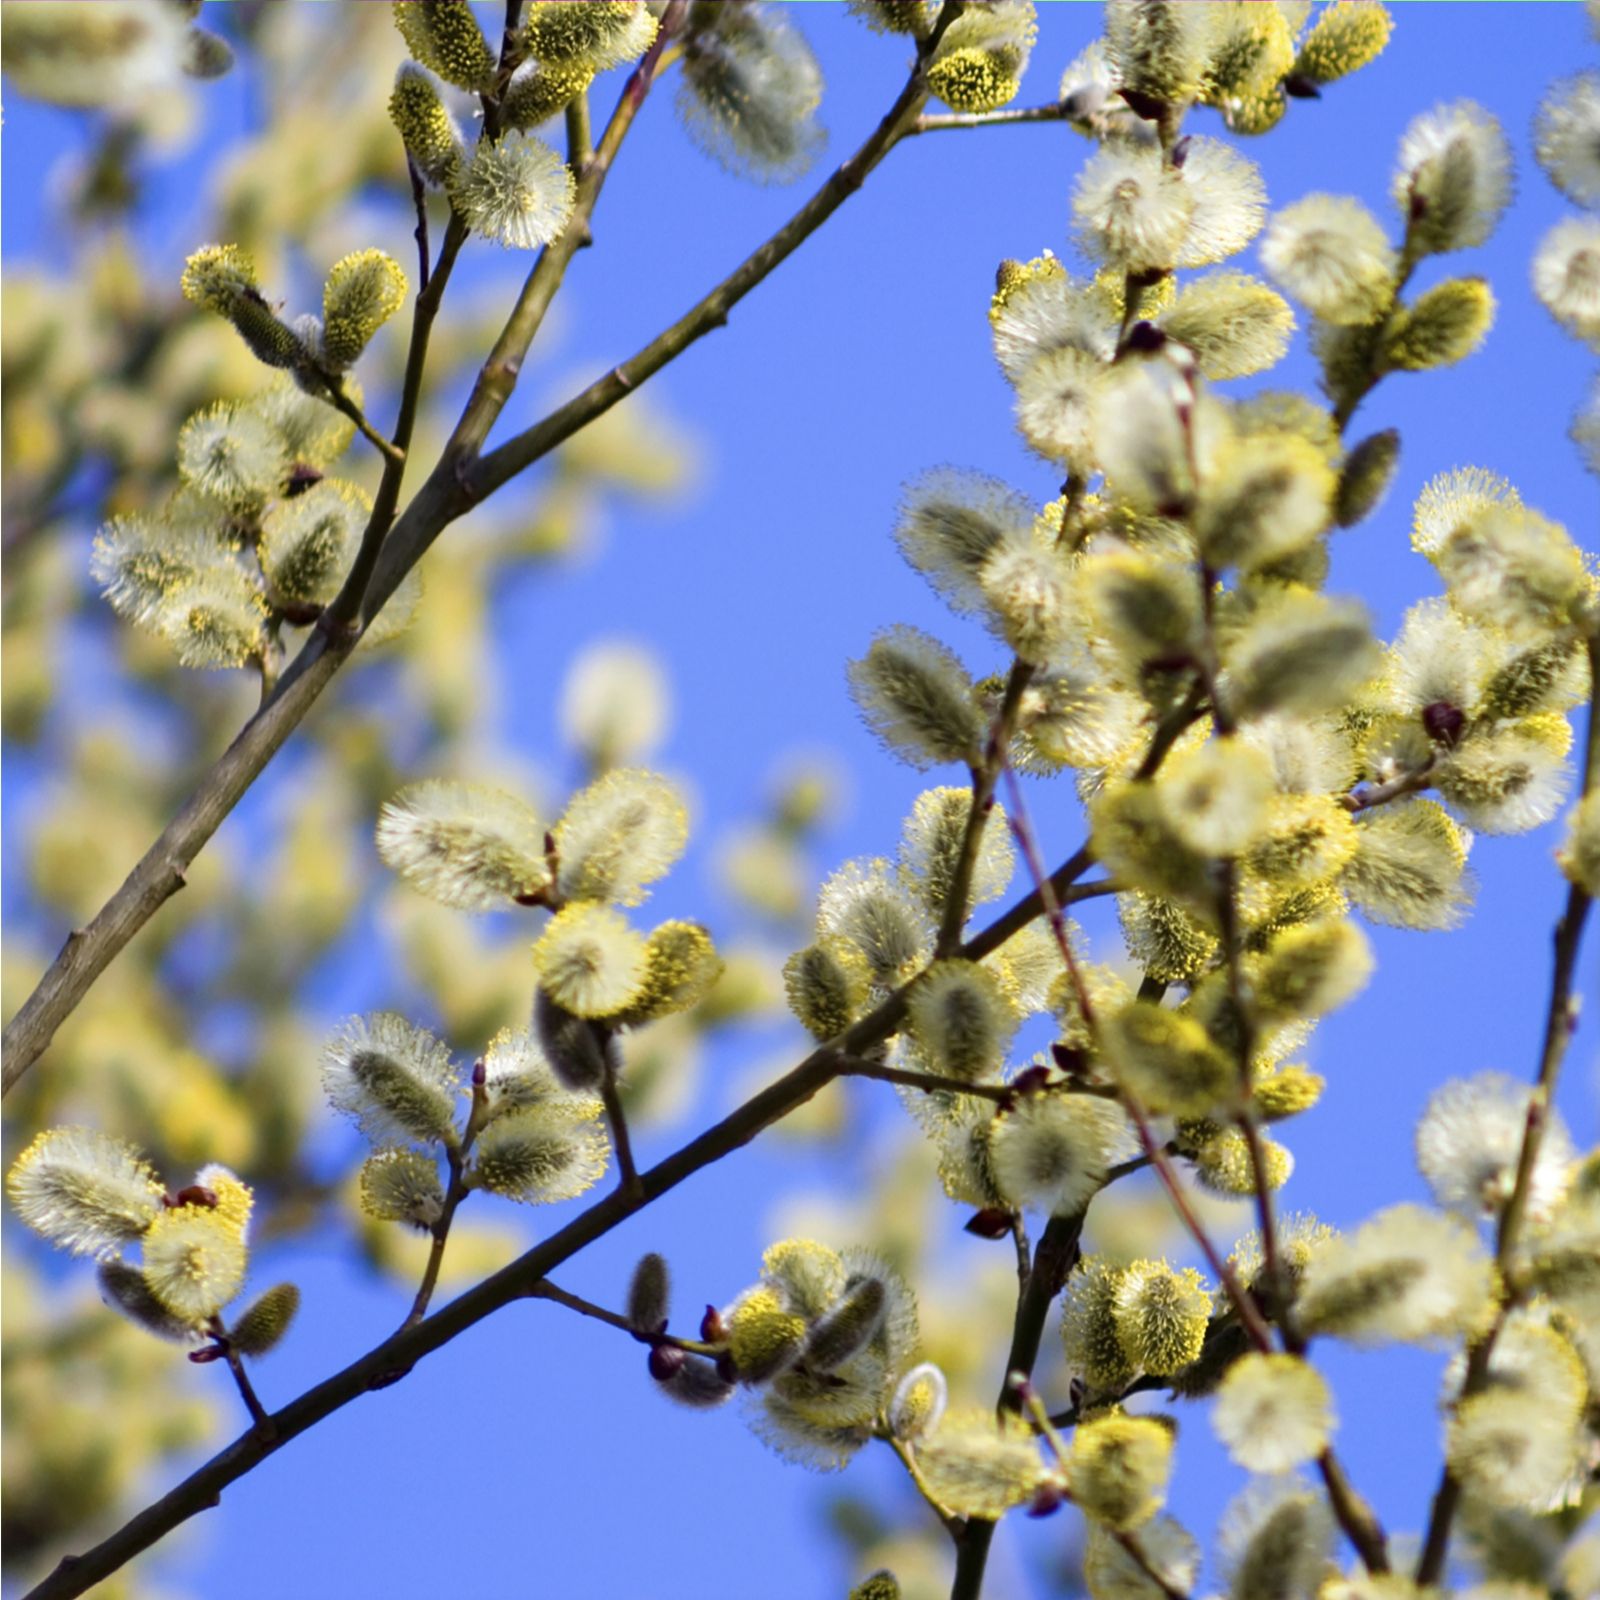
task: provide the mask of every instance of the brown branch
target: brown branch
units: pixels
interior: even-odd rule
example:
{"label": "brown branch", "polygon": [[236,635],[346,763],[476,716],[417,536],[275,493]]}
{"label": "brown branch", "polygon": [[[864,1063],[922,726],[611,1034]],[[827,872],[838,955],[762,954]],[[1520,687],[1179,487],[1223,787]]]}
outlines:
{"label": "brown branch", "polygon": [[[880,125],[793,218],[692,309],[642,350],[551,415],[474,464],[468,458],[500,409],[556,285],[541,258],[479,382],[446,453],[380,545],[361,611],[369,622],[446,526],[605,411],[726,319],[729,309],[762,281],[854,192],[900,138],[926,98],[922,64],[962,4],[947,0],[906,84]],[[273,694],[204,777],[195,793],[87,928],[75,931],[3,1034],[3,1091],[7,1093],[44,1050],[97,978],[183,881],[184,872],[344,664],[354,641],[319,628],[279,680]],[[623,95],[630,120],[651,80],[635,73]],[[590,166],[580,186],[580,209],[586,196],[591,208],[603,173]],[[576,244],[550,259],[564,267]],[[607,167],[616,153],[601,141]],[[579,209],[573,225],[588,221]]]}
{"label": "brown branch", "polygon": [[219,1315],[212,1315],[207,1325],[207,1330],[214,1341],[214,1345],[196,1353],[203,1358],[208,1358],[220,1352],[255,1427],[270,1431],[271,1425],[269,1415],[255,1392],[253,1384],[244,1367],[243,1361]]}
{"label": "brown branch", "polygon": [[[1509,1279],[1558,1076],[1577,1021],[1577,999],[1573,991],[1578,955],[1593,899],[1574,882],[1555,930],[1553,967],[1538,1067],[1530,1096],[1513,1189],[1499,1220],[1495,1261],[1503,1279]],[[1453,1521],[1461,1498],[1461,1484],[1447,1462],[1433,1499],[1423,1550],[1415,1575],[1418,1585],[1436,1585],[1445,1567]],[[1582,786],[1584,796],[1600,790],[1600,631],[1598,627],[1587,639],[1591,684]],[[1482,1338],[1469,1347],[1467,1367],[1458,1401],[1479,1393],[1487,1386],[1492,1353],[1515,1297],[1511,1297]]]}
{"label": "brown branch", "polygon": [[[904,1020],[907,986],[902,986],[867,1016],[809,1054],[796,1068],[641,1176],[636,1193],[614,1190],[543,1242],[424,1320],[403,1327],[378,1347],[269,1416],[271,1433],[260,1428],[238,1439],[84,1555],[65,1557],[54,1572],[31,1591],[26,1600],[67,1600],[85,1592],[200,1511],[216,1504],[222,1491],[284,1445],[362,1395],[401,1380],[416,1363],[507,1304],[530,1295],[555,1268],[697,1172],[741,1148],[811,1098],[840,1074],[840,1057],[858,1057],[886,1040]],[[981,940],[997,948],[992,926],[970,940],[965,955]]]}
{"label": "brown branch", "polygon": [[704,1341],[677,1337],[665,1332],[653,1332],[638,1329],[624,1316],[562,1289],[547,1279],[530,1287],[526,1292],[528,1298],[549,1300],[590,1319],[599,1321],[627,1333],[638,1342],[653,1346],[664,1345],[712,1358],[720,1353],[721,1347]]}
{"label": "brown branch", "polygon": [[961,933],[968,917],[972,883],[984,835],[993,809],[995,787],[1015,726],[1024,693],[1034,671],[1030,665],[1018,658],[1013,661],[1000,703],[993,718],[980,765],[973,769],[970,805],[955,869],[935,943],[935,959],[947,957],[961,942]]}
{"label": "brown branch", "polygon": [[[1035,1252],[1032,1268],[1020,1285],[1012,1337],[997,1404],[999,1411],[1019,1409],[1020,1399],[1013,1375],[1030,1377],[1036,1363],[1049,1309],[1076,1261],[1084,1217],[1081,1212],[1071,1216],[1053,1216],[1047,1224]],[[957,1563],[950,1600],[979,1600],[989,1551],[997,1523],[988,1519],[968,1517],[956,1546]]]}
{"label": "brown branch", "polygon": [[1051,104],[1019,108],[1004,108],[994,111],[974,113],[926,113],[916,118],[908,130],[909,134],[918,135],[937,131],[1060,122],[1071,120],[1064,101]]}

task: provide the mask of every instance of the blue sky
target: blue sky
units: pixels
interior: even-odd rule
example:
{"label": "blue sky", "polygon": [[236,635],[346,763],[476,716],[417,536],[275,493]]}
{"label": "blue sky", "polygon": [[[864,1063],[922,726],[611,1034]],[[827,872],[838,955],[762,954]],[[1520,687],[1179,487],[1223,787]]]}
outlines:
{"label": "blue sky", "polygon": [[[988,671],[990,646],[943,610],[896,554],[888,534],[901,483],[932,465],[974,466],[1048,499],[1056,482],[1016,438],[984,315],[997,261],[1050,248],[1068,256],[1068,193],[1086,145],[1060,126],[939,134],[902,147],[814,240],[651,387],[701,442],[696,491],[669,509],[617,507],[595,559],[514,579],[495,598],[500,735],[512,750],[558,771],[557,689],[576,651],[598,634],[644,641],[666,664],[678,710],[663,763],[695,781],[700,840],[757,810],[773,765],[798,747],[833,750],[850,776],[850,805],[826,837],[827,862],[889,850],[923,778],[886,758],[855,720],[842,669],[881,626],[905,620],[937,631]],[[356,1403],[268,1462],[171,1544],[158,1572],[175,1591],[231,1597],[478,1593],[698,1600],[709,1593],[817,1600],[843,1594],[847,1577],[817,1536],[828,1485],[778,1461],[729,1412],[705,1418],[674,1411],[649,1392],[638,1347],[546,1305],[503,1312],[420,1367],[404,1384]],[[1386,221],[1395,145],[1409,119],[1438,102],[1471,97],[1500,115],[1517,151],[1518,198],[1487,247],[1425,266],[1417,287],[1461,271],[1489,276],[1501,309],[1487,348],[1457,373],[1394,377],[1364,406],[1357,428],[1399,427],[1404,446],[1396,486],[1378,516],[1335,539],[1333,589],[1363,597],[1385,634],[1435,580],[1407,543],[1410,502],[1436,472],[1473,464],[1507,475],[1529,500],[1594,548],[1597,494],[1565,434],[1594,362],[1553,326],[1528,289],[1528,257],[1565,206],[1532,163],[1527,127],[1548,81],[1600,58],[1579,4],[1405,4],[1383,60],[1250,145],[1276,205],[1319,189],[1358,194]],[[1477,844],[1478,909],[1459,933],[1424,936],[1374,930],[1380,969],[1365,997],[1320,1029],[1312,1061],[1331,1081],[1324,1103],[1291,1131],[1298,1167],[1283,1202],[1341,1225],[1423,1191],[1410,1156],[1411,1129],[1429,1090],[1445,1077],[1491,1068],[1530,1074],[1541,1028],[1551,928],[1562,898],[1550,830]],[[674,124],[667,92],[652,99],[603,196],[592,248],[574,264],[551,350],[508,407],[503,430],[532,421],[570,373],[608,366],[645,342],[771,232],[809,191],[745,186],[699,156]],[[691,1182],[570,1266],[564,1286],[615,1304],[638,1252],[668,1247],[687,1301],[725,1300],[754,1275],[775,1205],[797,1189],[861,1187],[870,1175],[870,1139],[830,1159],[761,1144]],[[1416,1530],[1437,1472],[1436,1357],[1368,1356],[1318,1349],[1340,1397],[1340,1450],[1393,1529]],[[299,1280],[306,1307],[294,1338],[260,1372],[269,1405],[279,1403],[367,1348],[397,1319],[402,1299],[324,1249],[291,1248],[258,1271]],[[829,165],[859,143],[900,86],[905,52],[829,3],[790,7],[823,61]],[[6,261],[51,256],[49,170],[80,124],[12,97],[4,146]],[[249,64],[204,95],[217,140],[156,177],[144,246],[172,270],[201,238],[193,181],[246,114]],[[1206,1542],[1237,1483],[1197,1409],[1185,1414],[1173,1508]],[[1050,99],[1058,73],[1099,27],[1097,6],[1046,4],[1024,102]],[[1027,1563],[1061,1544],[1059,1520],[1003,1530],[992,1593],[1028,1596]],[[1562,1102],[1580,1141],[1595,1137],[1597,1053],[1591,1028],[1575,1044]],[[1029,792],[1050,858],[1058,860],[1082,832],[1068,784]],[[756,1052],[741,1046],[711,1059],[693,1125],[718,1116]],[[701,848],[656,899],[663,914],[704,913],[714,874]],[[514,265],[494,254],[462,281],[475,294],[502,293]],[[359,965],[329,978],[343,1005],[370,1005],[372,974]],[[892,1462],[861,1462],[845,1481],[898,1497]],[[1300,342],[1270,384],[1310,386],[1315,374]],[[956,1235],[950,1258],[989,1248]],[[646,1138],[646,1162],[678,1139]],[[888,1092],[860,1102],[879,1120]]]}

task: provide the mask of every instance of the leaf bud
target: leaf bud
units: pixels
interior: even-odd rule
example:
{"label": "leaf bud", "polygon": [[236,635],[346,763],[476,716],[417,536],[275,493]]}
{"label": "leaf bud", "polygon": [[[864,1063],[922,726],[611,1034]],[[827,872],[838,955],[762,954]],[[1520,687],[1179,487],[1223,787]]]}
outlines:
{"label": "leaf bud", "polygon": [[942,1369],[930,1362],[924,1362],[907,1371],[897,1385],[888,1409],[890,1428],[895,1438],[903,1442],[916,1442],[935,1432],[947,1406],[948,1384]]}
{"label": "leaf bud", "polygon": [[647,1358],[647,1368],[652,1378],[665,1384],[677,1377],[688,1359],[687,1353],[679,1347],[659,1343],[652,1345]]}

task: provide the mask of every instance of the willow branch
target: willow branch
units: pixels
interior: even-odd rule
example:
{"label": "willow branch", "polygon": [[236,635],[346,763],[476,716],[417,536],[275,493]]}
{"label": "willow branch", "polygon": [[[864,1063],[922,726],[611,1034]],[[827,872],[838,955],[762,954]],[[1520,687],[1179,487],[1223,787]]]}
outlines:
{"label": "willow branch", "polygon": [[[999,1411],[1020,1409],[1020,1399],[1014,1376],[1032,1377],[1050,1307],[1076,1260],[1084,1218],[1082,1212],[1068,1216],[1052,1216],[1039,1240],[1031,1269],[1020,1285],[1011,1341],[997,1405]],[[950,1600],[979,1600],[989,1551],[997,1524],[991,1520],[969,1516],[956,1543],[957,1564]]]}
{"label": "willow branch", "polygon": [[358,432],[374,446],[390,465],[404,465],[405,451],[399,444],[388,439],[373,427],[362,409],[347,392],[339,378],[331,377],[323,387],[323,398],[355,425]]}
{"label": "willow branch", "polygon": [[255,1426],[270,1429],[270,1420],[267,1412],[256,1393],[241,1357],[219,1316],[215,1315],[209,1319],[207,1330],[215,1342],[213,1346],[197,1353],[205,1359],[220,1353],[227,1366],[236,1388]]}
{"label": "willow branch", "polygon": [[620,1186],[624,1192],[632,1193],[638,1191],[639,1179],[634,1159],[629,1131],[619,1092],[614,1069],[608,1060],[603,1071],[599,1089],[617,1158]]}
{"label": "willow branch", "polygon": [[484,456],[470,475],[469,487],[474,500],[487,496],[631,392],[704,335],[726,324],[730,311],[841,207],[909,130],[927,96],[924,67],[946,26],[963,9],[957,0],[947,0],[933,32],[920,48],[918,61],[897,99],[865,142],[834,171],[810,199],[762,245],[684,315],[643,348],[550,415]]}
{"label": "willow branch", "polygon": [[[246,1433],[84,1555],[66,1557],[26,1600],[72,1600],[199,1512],[216,1504],[221,1492],[290,1441],[362,1395],[399,1381],[421,1360],[507,1304],[533,1295],[551,1271],[708,1165],[720,1161],[801,1106],[841,1073],[841,1058],[858,1057],[885,1041],[902,1024],[908,987],[903,985],[868,1015],[810,1053],[798,1066],[660,1163],[641,1174],[634,1193],[617,1188],[584,1211],[558,1232],[430,1316],[405,1326],[367,1354],[268,1417],[270,1428]],[[963,953],[969,960],[977,943],[996,949],[1010,934],[995,937],[993,924],[970,941]]]}
{"label": "willow branch", "polygon": [[916,118],[908,130],[908,134],[917,135],[939,131],[1001,126],[1062,122],[1070,120],[1065,101],[1032,107],[1009,108],[977,113],[926,113]]}
{"label": "willow branch", "polygon": [[[480,372],[478,384],[452,439],[453,455],[435,468],[380,546],[362,610],[370,621],[446,526],[605,411],[711,330],[726,323],[728,311],[799,247],[861,184],[899,139],[927,97],[922,66],[961,7],[960,0],[947,0],[906,84],[880,125],[798,213],[686,315],[631,358],[550,415],[473,465],[467,460],[472,439],[482,440],[509,393],[519,363],[556,288],[551,267],[539,284],[526,284],[514,315],[516,333],[497,342],[494,371]],[[4,1031],[2,1090],[7,1093],[39,1056],[105,968],[183,883],[186,870],[347,660],[354,641],[319,628],[277,682],[272,695],[200,782],[195,792],[87,928],[73,930],[51,967]],[[635,73],[623,98],[641,100],[651,81]],[[591,209],[598,184],[592,168],[585,174]]]}
{"label": "willow branch", "polygon": [[[1552,980],[1546,1007],[1539,1062],[1529,1100],[1512,1193],[1500,1217],[1495,1258],[1502,1278],[1509,1281],[1557,1080],[1578,1017],[1574,981],[1582,938],[1593,898],[1574,882],[1555,930]],[[1461,1484],[1447,1463],[1433,1499],[1427,1533],[1415,1577],[1419,1585],[1435,1585],[1444,1571],[1453,1521],[1461,1498]],[[1600,629],[1593,630],[1586,641],[1592,685],[1586,736],[1582,794],[1589,795],[1600,789]],[[1515,1297],[1501,1311],[1482,1338],[1470,1347],[1460,1400],[1481,1392],[1487,1385],[1492,1353]]]}
{"label": "willow branch", "polygon": [[967,919],[973,879],[983,839],[993,808],[995,785],[1013,733],[1024,694],[1034,669],[1019,658],[1014,660],[999,705],[992,720],[981,762],[972,770],[972,788],[968,814],[946,904],[935,943],[935,955],[939,960],[949,955],[960,942],[961,932]]}
{"label": "willow branch", "polygon": [[963,1533],[964,1525],[963,1519],[948,1510],[936,1497],[926,1482],[912,1450],[906,1443],[889,1434],[883,1436],[905,1468],[914,1486],[953,1540],[959,1540]]}
{"label": "willow branch", "polygon": [[527,1297],[551,1301],[592,1320],[599,1321],[628,1334],[638,1342],[653,1346],[664,1345],[713,1358],[720,1353],[720,1347],[700,1340],[682,1338],[663,1332],[649,1332],[638,1329],[624,1316],[565,1290],[547,1279],[526,1290]]}

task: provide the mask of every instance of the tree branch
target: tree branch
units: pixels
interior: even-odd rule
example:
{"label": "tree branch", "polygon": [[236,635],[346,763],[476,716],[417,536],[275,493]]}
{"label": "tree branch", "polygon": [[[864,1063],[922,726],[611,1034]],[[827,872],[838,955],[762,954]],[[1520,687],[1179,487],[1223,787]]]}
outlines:
{"label": "tree branch", "polygon": [[[899,140],[925,99],[923,64],[962,2],[947,0],[904,88],[874,132],[789,222],[676,323],[642,350],[539,423],[457,475],[473,439],[481,441],[504,402],[514,370],[483,374],[451,441],[456,453],[439,462],[378,549],[362,611],[369,621],[447,525],[605,411],[725,319],[730,308],[761,282],[840,206]],[[348,658],[352,642],[318,629],[279,680],[271,697],[202,780],[194,794],[86,929],[75,930],[31,995],[4,1031],[1,1084],[7,1093],[43,1051],[100,974],[183,882],[183,874]],[[541,257],[496,348],[518,365],[558,284],[555,264],[540,277]],[[635,74],[623,99],[640,98],[649,81]],[[585,176],[591,197],[599,193],[592,166]]]}
{"label": "tree branch", "polygon": [[[221,1492],[285,1444],[362,1395],[401,1380],[417,1363],[508,1303],[530,1296],[555,1268],[697,1172],[744,1146],[807,1101],[840,1074],[840,1058],[860,1056],[888,1038],[904,1018],[907,984],[834,1039],[818,1046],[793,1070],[639,1177],[637,1192],[612,1191],[542,1243],[424,1320],[403,1327],[373,1350],[269,1417],[270,1428],[246,1433],[84,1555],[65,1557],[54,1571],[30,1592],[26,1600],[65,1600],[80,1595],[200,1511],[216,1504]],[[977,943],[996,949],[1010,934],[995,936],[993,924],[971,940],[962,953],[969,960]]]}
{"label": "tree branch", "polygon": [[961,932],[967,920],[974,872],[993,805],[995,785],[1013,733],[1024,694],[1034,669],[1018,657],[1012,664],[1001,700],[992,721],[981,765],[973,770],[970,807],[956,865],[935,945],[935,955],[939,960],[949,955],[961,942]]}
{"label": "tree branch", "polygon": [[916,118],[907,131],[912,136],[938,131],[1000,126],[1061,122],[1070,120],[1064,101],[1035,107],[1003,108],[995,111],[972,113],[926,113]]}
{"label": "tree branch", "polygon": [[[1502,1278],[1508,1283],[1558,1075],[1578,1019],[1574,979],[1583,934],[1593,899],[1574,882],[1555,930],[1553,967],[1538,1067],[1530,1096],[1513,1189],[1499,1220],[1495,1260]],[[1420,1586],[1437,1584],[1445,1567],[1453,1521],[1461,1496],[1461,1484],[1447,1463],[1433,1499],[1427,1532],[1415,1579]],[[1600,629],[1592,629],[1587,640],[1591,687],[1585,747],[1582,795],[1600,790]],[[1512,1293],[1483,1337],[1468,1349],[1467,1367],[1458,1402],[1482,1391],[1487,1385],[1493,1349],[1516,1298]]]}

